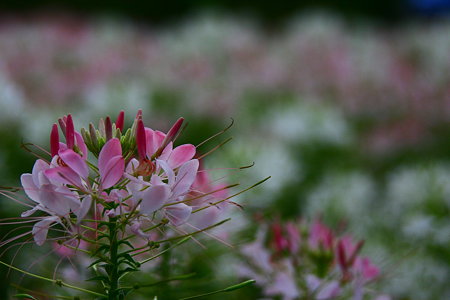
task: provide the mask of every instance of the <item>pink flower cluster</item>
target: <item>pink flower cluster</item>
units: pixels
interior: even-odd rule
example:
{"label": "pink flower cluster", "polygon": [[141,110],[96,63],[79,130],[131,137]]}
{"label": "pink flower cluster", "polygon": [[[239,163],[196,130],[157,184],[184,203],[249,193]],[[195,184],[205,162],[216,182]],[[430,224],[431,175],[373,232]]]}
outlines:
{"label": "pink flower cluster", "polygon": [[[122,110],[114,124],[109,117],[100,121],[98,130],[91,123],[88,130],[76,131],[71,114],[59,119],[59,127],[54,123],[50,134],[51,160],[38,159],[35,163],[31,174],[22,174],[21,180],[24,191],[33,202],[30,210],[22,213],[22,217],[29,217],[38,211],[44,212],[44,216],[34,217],[36,221],[31,232],[37,245],[42,245],[47,240],[49,229],[57,226],[59,233],[63,227],[64,236],[55,239],[64,239],[69,246],[83,235],[83,229],[97,222],[114,220],[125,228],[127,233],[146,239],[151,237],[144,226],[149,223],[156,224],[160,223],[175,227],[187,223],[194,209],[212,213],[206,216],[208,225],[214,222],[220,206],[225,205],[226,196],[219,187],[219,192],[211,193],[213,188],[208,179],[206,170],[199,170],[199,160],[195,158],[196,146],[189,144],[174,146],[174,141],[181,131],[184,119],[180,118],[167,133],[145,127],[142,118],[142,111],[138,112],[131,128],[124,130],[124,113]],[[59,128],[65,137],[65,143],[60,141]]]}
{"label": "pink flower cluster", "polygon": [[372,297],[378,299],[390,299],[386,296],[371,295],[365,287],[380,278],[380,270],[369,258],[359,255],[364,241],[355,242],[353,238],[347,235],[339,236],[328,227],[316,219],[313,223],[297,222],[263,224],[263,229],[258,232],[256,240],[242,248],[242,252],[248,264],[239,268],[242,276],[256,279],[257,284],[263,288],[263,294],[268,297],[280,297],[285,300],[304,299],[315,299],[320,300],[341,298],[358,300]]}

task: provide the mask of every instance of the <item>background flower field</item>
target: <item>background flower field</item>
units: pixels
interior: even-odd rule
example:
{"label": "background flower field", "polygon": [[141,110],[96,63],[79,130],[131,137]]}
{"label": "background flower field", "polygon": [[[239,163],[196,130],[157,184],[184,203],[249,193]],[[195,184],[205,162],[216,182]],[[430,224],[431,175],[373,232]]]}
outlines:
{"label": "background flower field", "polygon": [[[238,279],[233,265],[240,265],[239,246],[253,241],[258,218],[279,219],[318,218],[333,228],[343,228],[365,242],[363,252],[371,256],[384,272],[377,289],[397,299],[450,299],[450,221],[450,138],[450,21],[445,19],[433,22],[410,22],[391,28],[360,22],[358,26],[340,17],[327,14],[310,14],[292,18],[282,26],[270,30],[251,18],[204,14],[170,26],[152,27],[113,18],[82,19],[78,17],[38,15],[30,19],[6,18],[0,24],[0,159],[2,170],[0,186],[18,186],[20,174],[30,171],[34,159],[20,144],[30,142],[48,148],[49,125],[62,114],[73,113],[76,122],[86,124],[109,114],[114,116],[122,109],[133,112],[143,108],[145,124],[165,130],[181,115],[190,123],[179,140],[196,144],[227,126],[232,118],[235,124],[226,134],[234,139],[206,159],[207,169],[222,166],[241,167],[255,163],[253,167],[233,172],[219,169],[215,176],[226,175],[228,183],[240,182],[249,186],[267,176],[273,177],[265,184],[235,199],[244,209],[236,207],[231,210],[233,221],[216,230],[217,234],[235,246],[231,248],[206,236],[199,238],[206,249],[192,242],[185,251],[173,251],[167,259],[169,266],[158,266],[158,272],[196,272],[199,279],[164,285],[158,288],[166,300],[186,296],[186,292],[218,289]],[[35,246],[17,252],[16,264],[23,265],[28,250],[43,258],[38,264],[51,275],[53,262],[46,258],[46,250]],[[221,299],[255,299],[262,296],[256,286],[223,295]],[[20,215],[20,209],[3,197],[0,201],[0,213],[3,218]],[[12,276],[3,267],[0,298],[4,299]],[[31,289],[40,283],[25,277],[20,284]],[[5,256],[11,258],[15,252],[6,252]],[[64,274],[72,278],[81,274]]]}

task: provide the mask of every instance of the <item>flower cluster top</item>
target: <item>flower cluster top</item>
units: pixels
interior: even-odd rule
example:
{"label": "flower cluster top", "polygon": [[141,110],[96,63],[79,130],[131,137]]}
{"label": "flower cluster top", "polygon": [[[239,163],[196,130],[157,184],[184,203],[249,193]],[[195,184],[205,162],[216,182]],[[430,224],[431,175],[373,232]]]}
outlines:
{"label": "flower cluster top", "polygon": [[[21,181],[23,188],[29,198],[34,202],[31,209],[23,213],[21,217],[28,217],[38,211],[44,212],[44,216],[34,217],[38,220],[33,227],[32,233],[36,243],[41,246],[47,239],[48,231],[55,225],[61,225],[68,234],[78,232],[80,223],[105,219],[116,220],[134,235],[144,238],[149,237],[142,225],[147,221],[156,221],[175,226],[186,223],[195,209],[216,208],[219,205],[210,205],[212,197],[224,197],[223,190],[219,187],[216,192],[209,182],[204,182],[207,178],[206,170],[199,171],[199,160],[194,158],[196,154],[196,147],[190,144],[186,144],[174,147],[173,143],[182,129],[184,119],[177,120],[170,130],[165,133],[144,126],[141,110],[137,115],[130,129],[124,130],[124,111],[119,114],[114,124],[108,116],[105,120],[100,120],[98,130],[91,123],[88,129],[83,129],[79,132],[75,130],[72,116],[68,115],[58,120],[59,126],[54,123],[50,136],[51,160],[38,159],[35,163],[31,174],[22,174]],[[65,138],[65,143],[61,142],[60,130]],[[216,198],[218,203],[224,202]]]}

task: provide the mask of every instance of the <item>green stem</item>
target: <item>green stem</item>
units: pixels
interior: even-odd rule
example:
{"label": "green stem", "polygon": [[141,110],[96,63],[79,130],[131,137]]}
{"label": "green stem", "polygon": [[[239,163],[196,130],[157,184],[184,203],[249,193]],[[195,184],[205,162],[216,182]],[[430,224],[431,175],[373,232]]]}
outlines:
{"label": "green stem", "polygon": [[110,284],[108,294],[108,300],[118,300],[119,286],[119,277],[118,254],[118,249],[119,245],[117,239],[117,229],[116,222],[117,220],[115,216],[114,218],[110,218],[109,228],[110,256],[110,260],[108,273]]}

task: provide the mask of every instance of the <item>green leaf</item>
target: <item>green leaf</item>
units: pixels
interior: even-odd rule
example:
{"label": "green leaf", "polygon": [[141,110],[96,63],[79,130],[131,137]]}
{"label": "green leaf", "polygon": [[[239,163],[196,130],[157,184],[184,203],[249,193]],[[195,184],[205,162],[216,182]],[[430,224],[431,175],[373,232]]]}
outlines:
{"label": "green leaf", "polygon": [[121,270],[117,273],[119,274],[119,278],[123,277],[124,276],[129,273],[138,271],[138,270],[134,268],[130,268],[130,267],[123,270]]}
{"label": "green leaf", "polygon": [[101,259],[98,259],[93,262],[88,266],[86,267],[89,268],[90,268],[97,264],[102,263],[100,262],[104,262],[103,258],[99,258]]}
{"label": "green leaf", "polygon": [[91,278],[84,280],[87,281],[101,281],[105,282],[109,284],[109,278],[103,275],[98,275],[100,276],[91,277]]}
{"label": "green leaf", "polygon": [[120,244],[124,244],[128,246],[132,249],[136,249],[135,248],[129,241],[125,240],[122,240],[118,242],[119,246]]}

